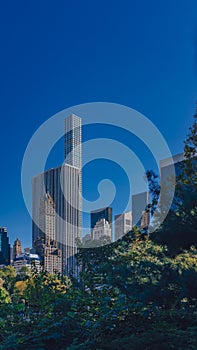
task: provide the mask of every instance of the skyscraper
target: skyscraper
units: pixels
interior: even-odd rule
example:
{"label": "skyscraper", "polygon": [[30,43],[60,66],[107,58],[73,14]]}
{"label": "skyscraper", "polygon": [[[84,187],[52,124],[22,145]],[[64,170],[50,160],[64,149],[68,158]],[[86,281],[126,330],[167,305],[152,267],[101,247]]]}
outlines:
{"label": "skyscraper", "polygon": [[[33,243],[42,236],[44,230],[44,236],[55,237],[58,249],[62,249],[62,270],[65,275],[76,269],[76,263],[74,257],[77,251],[76,240],[81,237],[81,194],[80,196],[81,188],[81,119],[74,115],[72,115],[65,119],[65,163],[61,166],[48,170],[33,179],[33,211],[32,215],[33,219],[33,228],[32,237]],[[43,197],[46,200],[43,202]]]}
{"label": "skyscraper", "polygon": [[65,121],[65,146],[64,150],[65,158],[65,163],[76,167],[81,170],[82,159],[82,155],[81,136],[81,118],[73,114],[72,115],[66,118]]}
{"label": "skyscraper", "polygon": [[[82,174],[81,170],[82,164],[82,119],[74,114],[72,114],[72,115],[66,118],[65,119],[65,127],[64,150],[65,164],[67,164],[73,166],[77,168],[79,172],[79,193],[82,194]],[[79,226],[81,229],[82,225],[82,196],[80,195],[78,199],[79,215]]]}
{"label": "skyscraper", "polygon": [[125,234],[131,230],[132,230],[132,212],[130,211],[117,215],[115,215],[115,238],[114,236],[115,241],[119,239]]}
{"label": "skyscraper", "polygon": [[7,228],[5,227],[0,227],[0,265],[9,265],[10,263],[10,248],[9,239],[7,233]]}

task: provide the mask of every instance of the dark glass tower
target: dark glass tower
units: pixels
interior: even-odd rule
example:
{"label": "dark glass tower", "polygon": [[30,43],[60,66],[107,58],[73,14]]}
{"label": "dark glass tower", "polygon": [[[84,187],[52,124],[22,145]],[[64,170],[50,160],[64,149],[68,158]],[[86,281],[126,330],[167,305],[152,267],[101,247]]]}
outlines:
{"label": "dark glass tower", "polygon": [[0,227],[0,265],[9,265],[10,263],[10,248],[9,239],[7,233],[7,229],[4,227]]}

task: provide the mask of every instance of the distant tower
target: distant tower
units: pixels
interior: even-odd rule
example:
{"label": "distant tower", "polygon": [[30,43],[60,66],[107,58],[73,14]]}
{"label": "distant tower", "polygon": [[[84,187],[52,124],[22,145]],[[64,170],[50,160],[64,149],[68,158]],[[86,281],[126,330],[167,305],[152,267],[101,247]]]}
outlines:
{"label": "distant tower", "polygon": [[6,227],[0,227],[0,265],[9,265],[10,263],[10,248],[9,239],[7,234],[7,230]]}
{"label": "distant tower", "polygon": [[13,248],[13,259],[15,259],[18,254],[19,256],[22,252],[22,246],[21,241],[17,238],[14,243]]}

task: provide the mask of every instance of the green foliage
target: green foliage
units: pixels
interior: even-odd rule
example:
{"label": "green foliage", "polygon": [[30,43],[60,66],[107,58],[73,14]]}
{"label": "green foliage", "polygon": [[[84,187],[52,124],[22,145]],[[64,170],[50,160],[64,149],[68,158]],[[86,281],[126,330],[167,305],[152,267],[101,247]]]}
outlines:
{"label": "green foliage", "polygon": [[43,271],[39,274],[33,272],[26,280],[15,281],[12,295],[4,287],[2,300],[0,324],[0,349],[68,349],[72,350],[77,349],[154,349],[161,348],[195,349],[196,345],[195,329],[197,319],[196,298],[197,278],[196,280],[197,266],[196,251],[194,247],[174,257],[167,256],[167,248],[156,244],[149,240],[142,240],[139,232],[135,229],[116,243],[97,248],[81,249],[77,257],[82,267],[80,280],[71,280],[66,277],[52,276]]}

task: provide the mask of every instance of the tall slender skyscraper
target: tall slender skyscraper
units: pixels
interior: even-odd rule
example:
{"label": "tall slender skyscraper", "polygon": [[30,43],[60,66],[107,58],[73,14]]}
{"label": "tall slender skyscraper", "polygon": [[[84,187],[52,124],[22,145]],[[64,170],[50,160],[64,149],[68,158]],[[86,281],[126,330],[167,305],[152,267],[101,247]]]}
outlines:
{"label": "tall slender skyscraper", "polygon": [[[76,243],[78,238],[81,238],[81,194],[80,196],[81,188],[81,118],[74,115],[72,115],[65,119],[65,163],[61,166],[46,171],[33,179],[33,236],[32,234],[33,244],[43,234],[43,221],[48,229],[48,236],[50,237],[52,233],[55,234],[55,239],[57,243],[57,247],[62,250],[62,270],[65,275],[76,269],[76,263],[74,257],[77,251],[77,247]],[[42,200],[46,194],[49,196],[55,210],[55,230],[53,227],[54,219],[51,221],[51,216],[53,212],[47,210],[43,210]],[[49,220],[47,221],[47,216]]]}
{"label": "tall slender skyscraper", "polygon": [[81,118],[73,114],[72,115],[66,118],[65,121],[65,147],[64,151],[65,155],[65,163],[69,165],[75,166],[76,168],[81,169],[82,159],[82,153],[81,138],[82,140],[81,131]]}
{"label": "tall slender skyscraper", "polygon": [[65,164],[73,166],[77,168],[79,173],[79,193],[80,195],[78,199],[79,215],[79,226],[81,229],[82,225],[82,173],[81,169],[82,165],[82,122],[81,118],[73,114],[72,115],[66,118],[65,121],[65,143],[64,148]]}

